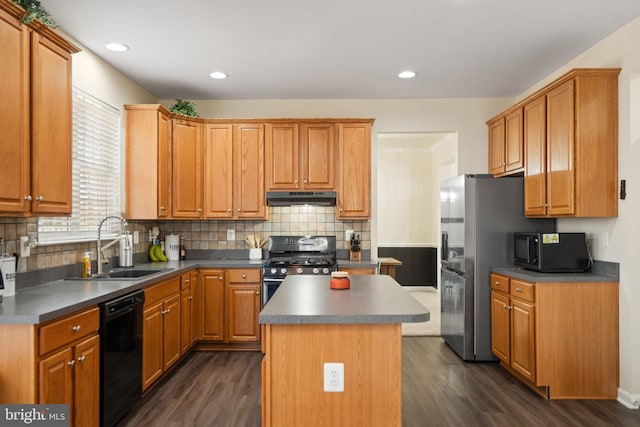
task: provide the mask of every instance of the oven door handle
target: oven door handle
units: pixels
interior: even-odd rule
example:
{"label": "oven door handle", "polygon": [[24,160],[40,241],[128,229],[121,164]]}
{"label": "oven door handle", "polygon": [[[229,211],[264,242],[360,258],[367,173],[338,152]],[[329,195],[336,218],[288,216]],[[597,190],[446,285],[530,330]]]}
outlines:
{"label": "oven door handle", "polygon": [[263,277],[263,282],[283,282],[284,280],[284,278],[267,278]]}

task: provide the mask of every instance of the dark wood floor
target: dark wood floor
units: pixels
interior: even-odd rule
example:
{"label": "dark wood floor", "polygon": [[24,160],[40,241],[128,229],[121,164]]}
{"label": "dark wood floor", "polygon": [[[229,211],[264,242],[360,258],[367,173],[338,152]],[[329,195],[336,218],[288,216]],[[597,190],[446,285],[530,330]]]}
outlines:
{"label": "dark wood floor", "polygon": [[[407,427],[440,426],[576,426],[640,426],[640,411],[628,409],[615,401],[547,401],[537,396],[494,363],[466,363],[461,361],[439,337],[404,337],[403,342],[403,425]],[[120,426],[216,426],[249,427],[260,426],[261,413],[260,402],[260,364],[262,356],[260,352],[196,352],[187,357],[172,374],[143,398]]]}

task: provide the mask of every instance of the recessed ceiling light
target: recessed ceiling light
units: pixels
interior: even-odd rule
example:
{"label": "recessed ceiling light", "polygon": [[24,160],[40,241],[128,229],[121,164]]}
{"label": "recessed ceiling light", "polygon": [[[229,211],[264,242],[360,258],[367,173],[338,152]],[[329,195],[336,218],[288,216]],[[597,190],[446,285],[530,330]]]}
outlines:
{"label": "recessed ceiling light", "polygon": [[228,77],[229,76],[225,73],[220,71],[215,71],[211,73],[210,72],[209,76],[214,79],[224,79]]}
{"label": "recessed ceiling light", "polygon": [[412,78],[416,76],[416,73],[412,71],[406,70],[407,71],[403,71],[397,75],[399,76],[397,77],[405,79]]}
{"label": "recessed ceiling light", "polygon": [[130,49],[129,48],[129,47],[123,44],[119,43],[109,43],[104,46],[109,50],[117,52],[124,52]]}

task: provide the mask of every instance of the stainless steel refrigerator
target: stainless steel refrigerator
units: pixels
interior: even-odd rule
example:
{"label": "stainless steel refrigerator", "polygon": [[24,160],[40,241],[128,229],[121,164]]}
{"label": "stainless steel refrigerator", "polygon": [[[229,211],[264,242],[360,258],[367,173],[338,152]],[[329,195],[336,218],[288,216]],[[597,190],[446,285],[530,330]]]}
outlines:
{"label": "stainless steel refrigerator", "polygon": [[497,360],[491,352],[490,277],[490,268],[496,266],[513,266],[513,233],[521,231],[555,231],[555,219],[529,219],[524,216],[523,177],[508,177],[495,179],[490,175],[464,175],[441,182],[441,335],[450,347],[464,360],[486,361]]}

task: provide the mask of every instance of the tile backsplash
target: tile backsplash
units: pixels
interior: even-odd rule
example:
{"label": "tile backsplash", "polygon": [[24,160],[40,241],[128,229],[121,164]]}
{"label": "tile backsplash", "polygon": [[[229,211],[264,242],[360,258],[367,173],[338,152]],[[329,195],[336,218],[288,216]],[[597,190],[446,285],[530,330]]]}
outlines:
{"label": "tile backsplash", "polygon": [[[140,242],[134,246],[134,254],[148,251],[148,232],[154,226],[158,226],[161,232],[161,238],[168,234],[176,234],[183,236],[186,249],[211,250],[227,250],[249,249],[243,238],[250,234],[258,234],[265,238],[270,235],[336,235],[337,249],[349,249],[344,237],[345,230],[351,230],[360,235],[362,250],[371,249],[371,221],[336,221],[335,207],[295,206],[269,207],[269,219],[265,221],[214,221],[210,220],[196,221],[133,221],[129,221],[129,230],[139,232]],[[96,260],[95,241],[31,247],[31,257],[20,259],[17,272],[28,272],[71,264],[80,263],[84,252],[92,251],[92,259]],[[37,228],[37,218],[0,218],[0,236],[4,239],[6,252],[10,254],[18,252],[19,238],[35,232]],[[104,251],[107,257],[117,256],[118,244]],[[227,242],[227,230],[235,230],[235,240]]]}

